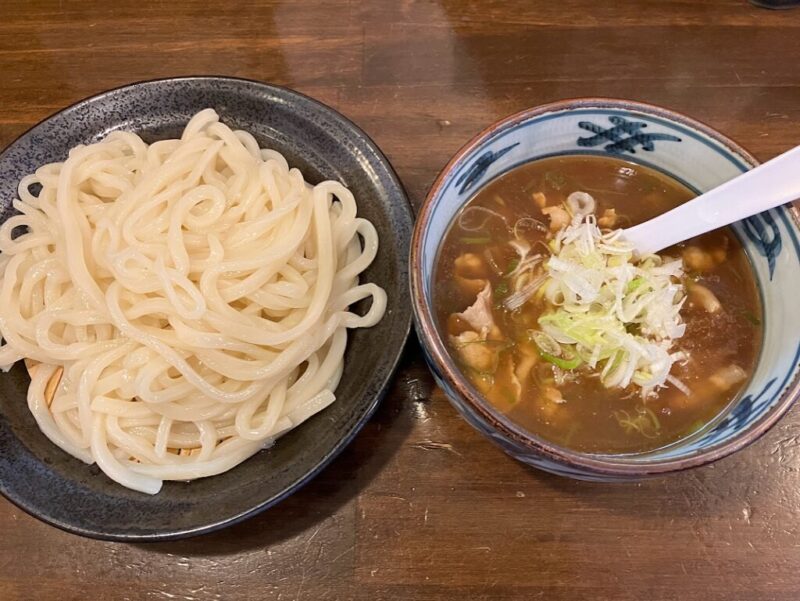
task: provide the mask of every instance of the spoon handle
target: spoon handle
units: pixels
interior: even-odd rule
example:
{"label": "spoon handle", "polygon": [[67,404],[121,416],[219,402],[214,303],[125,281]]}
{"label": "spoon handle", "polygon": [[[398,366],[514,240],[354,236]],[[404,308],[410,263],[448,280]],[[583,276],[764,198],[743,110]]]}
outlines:
{"label": "spoon handle", "polygon": [[800,145],[761,165],[666,213],[624,231],[624,237],[633,244],[639,254],[655,253],[677,243],[800,198]]}

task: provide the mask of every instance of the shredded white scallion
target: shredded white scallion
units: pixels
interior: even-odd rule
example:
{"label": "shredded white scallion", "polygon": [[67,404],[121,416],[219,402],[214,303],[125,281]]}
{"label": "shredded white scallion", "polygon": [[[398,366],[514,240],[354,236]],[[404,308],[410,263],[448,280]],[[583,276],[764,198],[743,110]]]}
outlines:
{"label": "shredded white scallion", "polygon": [[685,327],[679,312],[687,296],[682,281],[682,262],[678,259],[663,258],[656,255],[634,258],[633,247],[624,241],[620,230],[605,233],[600,230],[594,215],[584,215],[577,213],[568,227],[558,232],[550,243],[553,254],[546,262],[545,296],[554,308],[540,316],[538,323],[542,331],[593,369],[597,369],[604,386],[625,388],[632,384],[640,388],[642,397],[646,398],[668,383],[685,393],[689,389],[669,373],[673,364],[686,358],[682,352],[671,352],[674,341],[684,335]]}

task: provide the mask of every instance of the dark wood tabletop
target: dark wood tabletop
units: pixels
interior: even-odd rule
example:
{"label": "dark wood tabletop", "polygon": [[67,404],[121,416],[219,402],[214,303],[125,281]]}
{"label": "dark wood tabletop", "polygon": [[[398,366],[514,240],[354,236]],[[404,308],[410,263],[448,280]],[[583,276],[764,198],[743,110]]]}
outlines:
{"label": "dark wood tabletop", "polygon": [[[571,481],[533,470],[508,457],[462,421],[432,381],[413,339],[389,394],[375,416],[340,457],[300,492],[252,520],[215,534],[170,544],[120,544],[87,540],[55,530],[0,499],[0,600],[105,599],[202,601],[207,600],[556,600],[715,601],[797,600],[800,593],[800,408],[791,412],[758,443],[714,465],[667,478],[620,486]],[[243,2],[51,1],[0,0],[0,147],[52,112],[91,94],[138,80],[179,75],[212,74],[240,76],[288,86],[330,104],[366,130],[390,158],[417,208],[438,171],[466,140],[493,120],[524,108],[562,98],[598,95],[642,100],[685,112],[727,133],[764,160],[800,142],[800,10],[773,12],[753,7],[744,0],[561,1],[506,0]]]}

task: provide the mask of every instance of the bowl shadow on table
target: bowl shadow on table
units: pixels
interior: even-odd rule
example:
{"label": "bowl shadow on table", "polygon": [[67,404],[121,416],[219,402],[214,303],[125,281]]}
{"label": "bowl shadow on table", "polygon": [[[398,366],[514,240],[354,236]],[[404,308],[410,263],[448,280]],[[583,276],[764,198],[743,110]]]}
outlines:
{"label": "bowl shadow on table", "polygon": [[405,402],[409,387],[406,371],[411,362],[415,347],[407,341],[395,378],[385,397],[370,420],[338,457],[317,476],[288,498],[258,515],[223,530],[183,540],[157,543],[132,543],[132,546],[159,553],[201,556],[206,555],[234,554],[257,548],[269,548],[291,539],[329,518],[358,496],[402,446],[412,427],[412,422],[403,418],[402,407]]}

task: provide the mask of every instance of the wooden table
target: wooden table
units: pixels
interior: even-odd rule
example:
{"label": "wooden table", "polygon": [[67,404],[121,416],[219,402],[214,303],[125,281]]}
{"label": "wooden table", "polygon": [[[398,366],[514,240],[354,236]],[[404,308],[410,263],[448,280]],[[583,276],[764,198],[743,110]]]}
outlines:
{"label": "wooden table", "polygon": [[[800,413],[795,409],[759,443],[715,465],[673,477],[629,485],[601,485],[569,481],[534,471],[510,459],[466,425],[434,386],[413,340],[391,391],[378,413],[343,454],[305,489],[259,517],[218,534],[171,544],[129,545],[84,540],[45,525],[0,500],[0,600],[161,599],[195,601],[224,599],[493,600],[792,600],[800,598]],[[0,0],[0,145],[5,145],[38,120],[85,96],[137,80],[191,74],[227,74],[286,85],[326,102],[362,126],[389,156],[417,207],[441,166],[472,134],[501,116],[554,99],[598,95],[639,99],[686,112],[731,135],[764,160],[800,142],[800,11],[772,12],[754,8],[743,0],[654,0],[650,2],[397,0],[363,2],[220,2],[214,9],[199,1],[35,2]]]}

